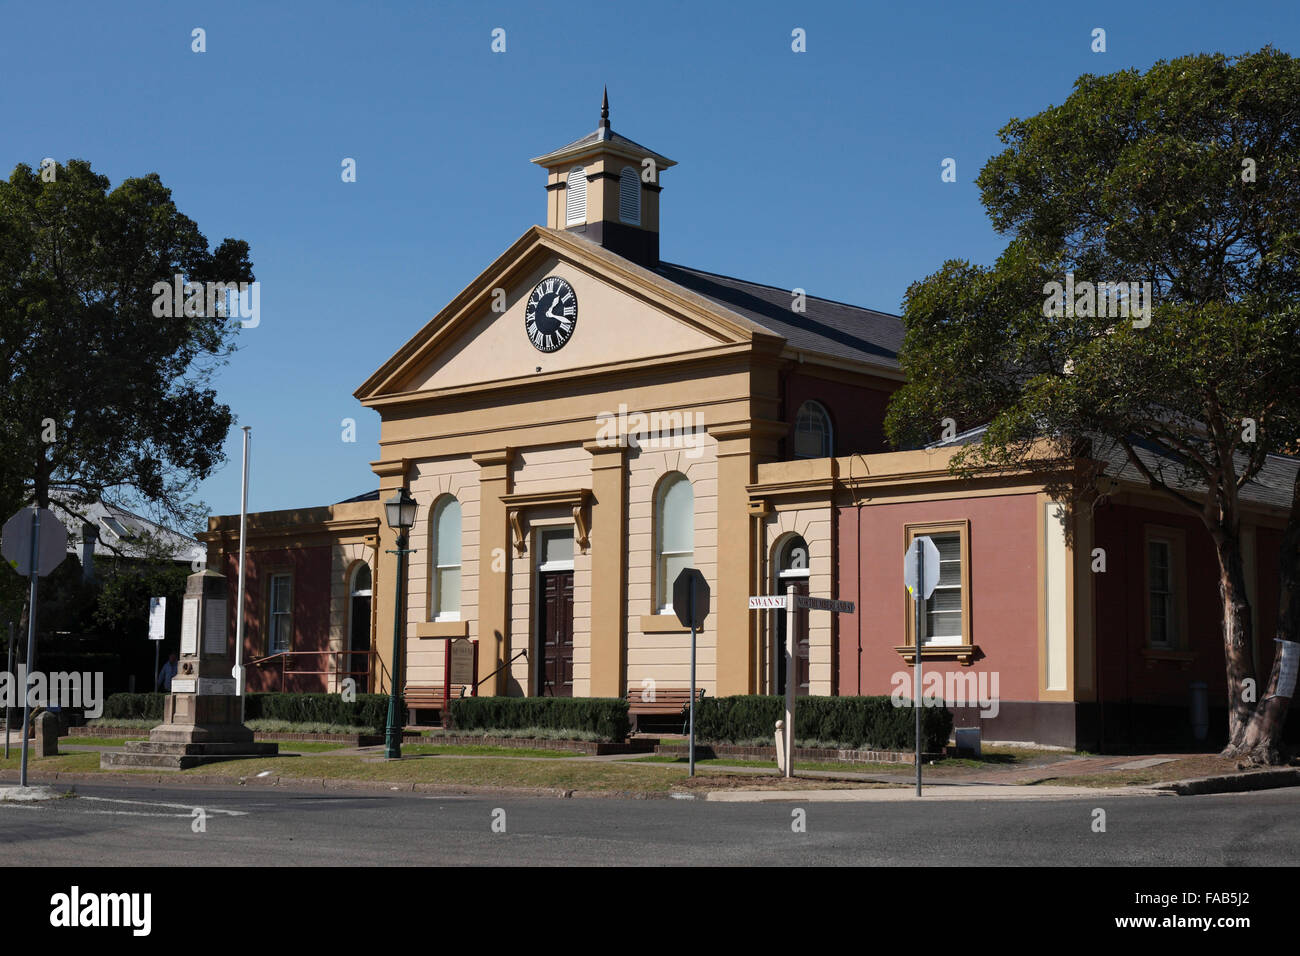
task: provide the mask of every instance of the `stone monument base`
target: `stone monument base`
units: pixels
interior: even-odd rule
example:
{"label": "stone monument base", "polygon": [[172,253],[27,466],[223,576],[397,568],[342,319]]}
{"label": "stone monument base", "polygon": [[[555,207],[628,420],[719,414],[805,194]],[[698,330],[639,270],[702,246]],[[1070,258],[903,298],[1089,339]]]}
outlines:
{"label": "stone monument base", "polygon": [[152,729],[149,741],[127,741],[122,751],[101,754],[101,768],[185,769],[213,762],[278,755],[278,744],[254,742],[254,733],[239,721],[239,698],[223,695],[185,694],[169,694],[164,703],[164,723]]}

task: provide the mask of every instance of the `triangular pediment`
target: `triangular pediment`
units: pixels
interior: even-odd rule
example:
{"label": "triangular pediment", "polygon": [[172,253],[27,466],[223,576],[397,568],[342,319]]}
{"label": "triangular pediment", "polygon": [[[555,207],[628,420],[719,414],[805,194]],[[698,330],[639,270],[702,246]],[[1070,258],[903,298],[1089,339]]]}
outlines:
{"label": "triangular pediment", "polygon": [[[580,237],[534,226],[411,339],[354,393],[363,402],[390,396],[513,381],[543,373],[576,372],[621,363],[660,359],[666,362],[695,353],[773,337],[766,329]],[[577,313],[572,334],[562,347],[548,353],[533,346],[524,321],[529,297],[538,284],[553,276],[565,280],[577,298]]]}

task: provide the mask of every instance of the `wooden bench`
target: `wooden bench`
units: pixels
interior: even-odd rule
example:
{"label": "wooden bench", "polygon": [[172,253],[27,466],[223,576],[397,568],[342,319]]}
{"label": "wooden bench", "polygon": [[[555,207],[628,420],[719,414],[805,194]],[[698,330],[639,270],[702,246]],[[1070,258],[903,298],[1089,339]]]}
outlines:
{"label": "wooden bench", "polygon": [[[639,732],[639,718],[643,716],[664,717],[676,717],[681,715],[690,701],[690,688],[655,688],[652,700],[646,700],[642,698],[648,695],[645,689],[638,687],[628,691],[626,696],[629,703],[629,715],[632,720],[632,731]],[[697,688],[696,703],[704,698],[704,688]]]}
{"label": "wooden bench", "polygon": [[[408,723],[414,725],[417,721],[417,710],[442,710],[444,699],[444,685],[408,685],[405,689],[403,697],[408,713]],[[468,685],[454,683],[451,687],[450,698],[464,697],[468,689]]]}

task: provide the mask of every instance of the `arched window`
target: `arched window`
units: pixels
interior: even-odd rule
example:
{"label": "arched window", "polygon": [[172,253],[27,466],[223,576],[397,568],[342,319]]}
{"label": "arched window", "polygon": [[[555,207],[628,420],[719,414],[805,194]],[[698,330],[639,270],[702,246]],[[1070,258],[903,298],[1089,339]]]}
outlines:
{"label": "arched window", "polygon": [[674,581],[682,569],[692,566],[694,543],[694,504],[693,489],[689,480],[682,473],[671,473],[661,482],[656,501],[656,604],[660,613],[670,613],[672,609],[672,589]]}
{"label": "arched window", "polygon": [[795,425],[794,448],[794,457],[798,459],[823,458],[833,455],[832,431],[828,412],[816,401],[806,401],[799,408]]}
{"label": "arched window", "polygon": [[566,182],[566,211],[565,222],[566,226],[585,223],[587,214],[586,203],[587,181],[584,167],[575,167],[568,175]]}
{"label": "arched window", "polygon": [[369,597],[372,593],[372,575],[368,564],[358,563],[353,571],[350,592],[351,596],[362,596]]}
{"label": "arched window", "polygon": [[372,571],[367,563],[357,562],[350,577],[348,622],[349,630],[345,670],[348,676],[358,679],[359,685],[368,686],[369,657],[371,639]]}
{"label": "arched window", "polygon": [[[809,595],[810,570],[809,549],[806,540],[798,534],[790,534],[781,539],[774,551],[775,565],[774,569],[773,593],[787,596],[792,585],[796,596]],[[794,655],[796,695],[810,694],[810,652],[808,614],[798,614],[796,618]],[[786,670],[785,646],[786,642],[787,616],[779,612],[775,617],[770,652],[773,665],[773,693],[785,694]]]}
{"label": "arched window", "polygon": [[460,502],[453,496],[447,495],[439,499],[434,506],[431,523],[431,538],[429,552],[431,559],[430,602],[430,616],[435,621],[458,620],[461,577],[461,541],[462,511]]}
{"label": "arched window", "polygon": [[808,545],[803,537],[796,534],[786,538],[778,552],[778,580],[790,578],[806,578],[810,575]]}
{"label": "arched window", "polygon": [[640,178],[635,168],[631,166],[626,166],[620,172],[620,221],[631,224],[640,225],[641,219],[641,185]]}

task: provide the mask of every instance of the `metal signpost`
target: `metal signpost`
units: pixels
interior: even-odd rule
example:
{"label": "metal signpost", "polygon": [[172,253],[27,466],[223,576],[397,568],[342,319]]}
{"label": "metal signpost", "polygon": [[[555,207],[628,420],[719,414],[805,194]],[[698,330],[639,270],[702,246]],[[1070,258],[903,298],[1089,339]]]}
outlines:
{"label": "metal signpost", "polygon": [[702,573],[694,568],[685,568],[680,572],[673,585],[673,608],[680,622],[691,627],[691,650],[689,716],[689,775],[693,777],[695,768],[695,730],[694,711],[696,703],[696,631],[701,628],[710,608],[710,589]]}
{"label": "metal signpost", "polygon": [[915,667],[913,705],[915,712],[915,744],[916,796],[922,796],[922,651],[925,602],[929,599],[936,587],[939,575],[939,551],[929,536],[915,538],[914,546],[905,552],[904,573],[904,582],[914,599],[915,609],[914,649]]}
{"label": "metal signpost", "polygon": [[[33,661],[37,620],[38,578],[48,575],[66,557],[67,535],[62,523],[48,508],[21,509],[7,521],[0,532],[3,537],[3,544],[0,552],[20,574],[30,578],[28,643],[25,661],[30,670]],[[20,786],[27,787],[28,738],[30,715],[28,688],[23,687],[24,697]],[[42,536],[42,524],[46,528]]]}
{"label": "metal signpost", "polygon": [[[14,627],[12,620],[8,624],[8,651],[7,672],[11,675],[10,680],[14,679],[13,671]],[[11,709],[6,702],[5,706],[5,760],[9,759],[10,745],[9,738],[11,726]]]}
{"label": "metal signpost", "polygon": [[165,619],[166,597],[154,597],[150,599],[149,612],[149,639],[155,643],[154,692],[159,689],[159,678],[160,674],[159,661],[160,647],[165,635]]}
{"label": "metal signpost", "polygon": [[243,655],[245,620],[246,535],[247,527],[247,506],[251,426],[243,426],[243,446],[238,569],[237,574],[235,662],[231,672],[236,684],[236,693],[240,699],[240,720],[242,724],[246,711],[246,688],[244,676]]}
{"label": "metal signpost", "polygon": [[792,777],[795,703],[794,684],[795,610],[825,610],[835,613],[854,613],[855,602],[795,595],[794,584],[789,584],[786,595],[757,595],[748,597],[749,610],[776,609],[785,608],[787,616],[787,631],[784,649],[786,678],[785,683],[786,698],[783,737],[781,742],[784,774],[787,778]]}

